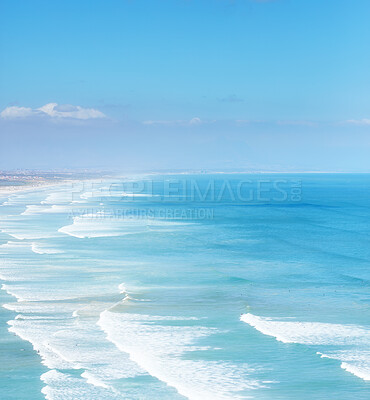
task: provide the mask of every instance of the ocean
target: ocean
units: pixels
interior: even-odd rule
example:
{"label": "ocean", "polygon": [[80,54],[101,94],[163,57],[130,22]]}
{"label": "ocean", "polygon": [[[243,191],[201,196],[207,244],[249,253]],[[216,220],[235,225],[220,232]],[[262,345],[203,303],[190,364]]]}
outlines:
{"label": "ocean", "polygon": [[370,311],[369,307],[370,255],[370,174],[219,174],[153,174],[116,177],[102,180],[78,181],[11,194],[0,199],[0,276],[2,288],[0,295],[0,399],[54,400],[157,399],[223,400],[228,399],[291,400],[333,399],[337,400],[370,399]]}

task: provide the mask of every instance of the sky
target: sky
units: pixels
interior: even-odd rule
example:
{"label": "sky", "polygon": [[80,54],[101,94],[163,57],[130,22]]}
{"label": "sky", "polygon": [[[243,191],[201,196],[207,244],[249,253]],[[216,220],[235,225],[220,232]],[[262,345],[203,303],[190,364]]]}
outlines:
{"label": "sky", "polygon": [[370,2],[365,0],[168,0],[0,0],[0,169],[109,168],[134,171],[184,169],[370,172]]}

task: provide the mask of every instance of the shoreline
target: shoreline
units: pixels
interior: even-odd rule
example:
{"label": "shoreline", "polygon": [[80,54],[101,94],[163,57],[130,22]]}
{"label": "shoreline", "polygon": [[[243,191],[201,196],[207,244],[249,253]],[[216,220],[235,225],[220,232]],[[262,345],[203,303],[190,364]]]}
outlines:
{"label": "shoreline", "polygon": [[56,186],[67,183],[71,183],[79,181],[80,180],[60,180],[62,181],[46,182],[39,182],[36,184],[14,185],[8,185],[0,186],[0,198],[10,196],[14,194],[26,192],[43,188],[51,187]]}

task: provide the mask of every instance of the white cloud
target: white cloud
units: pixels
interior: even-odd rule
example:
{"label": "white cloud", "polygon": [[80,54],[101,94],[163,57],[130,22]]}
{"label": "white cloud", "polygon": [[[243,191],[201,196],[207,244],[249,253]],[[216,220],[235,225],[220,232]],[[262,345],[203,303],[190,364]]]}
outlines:
{"label": "white cloud", "polygon": [[356,125],[370,125],[370,119],[369,119],[363,118],[365,119],[355,120],[347,120],[346,123]]}
{"label": "white cloud", "polygon": [[80,106],[68,105],[59,105],[56,103],[49,103],[36,109],[15,106],[7,107],[0,113],[0,117],[6,119],[27,118],[31,117],[42,118],[52,118],[53,120],[70,119],[84,120],[100,118],[106,118],[105,114],[96,109],[90,108],[85,108]]}
{"label": "white cloud", "polygon": [[202,120],[200,119],[201,118],[196,117],[192,118],[189,122],[189,125],[198,125],[202,123]]}
{"label": "white cloud", "polygon": [[1,118],[22,118],[29,117],[33,115],[33,110],[30,108],[22,107],[12,106],[4,109],[0,114]]}

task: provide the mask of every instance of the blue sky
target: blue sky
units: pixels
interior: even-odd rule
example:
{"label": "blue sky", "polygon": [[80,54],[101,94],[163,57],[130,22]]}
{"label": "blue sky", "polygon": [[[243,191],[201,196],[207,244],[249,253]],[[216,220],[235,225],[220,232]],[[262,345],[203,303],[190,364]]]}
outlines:
{"label": "blue sky", "polygon": [[242,0],[89,0],[39,1],[3,0],[0,4],[0,168],[108,167],[127,169],[176,169],[180,168],[308,170],[369,171],[370,129],[370,23],[370,2],[366,0],[286,0],[264,1]]}

